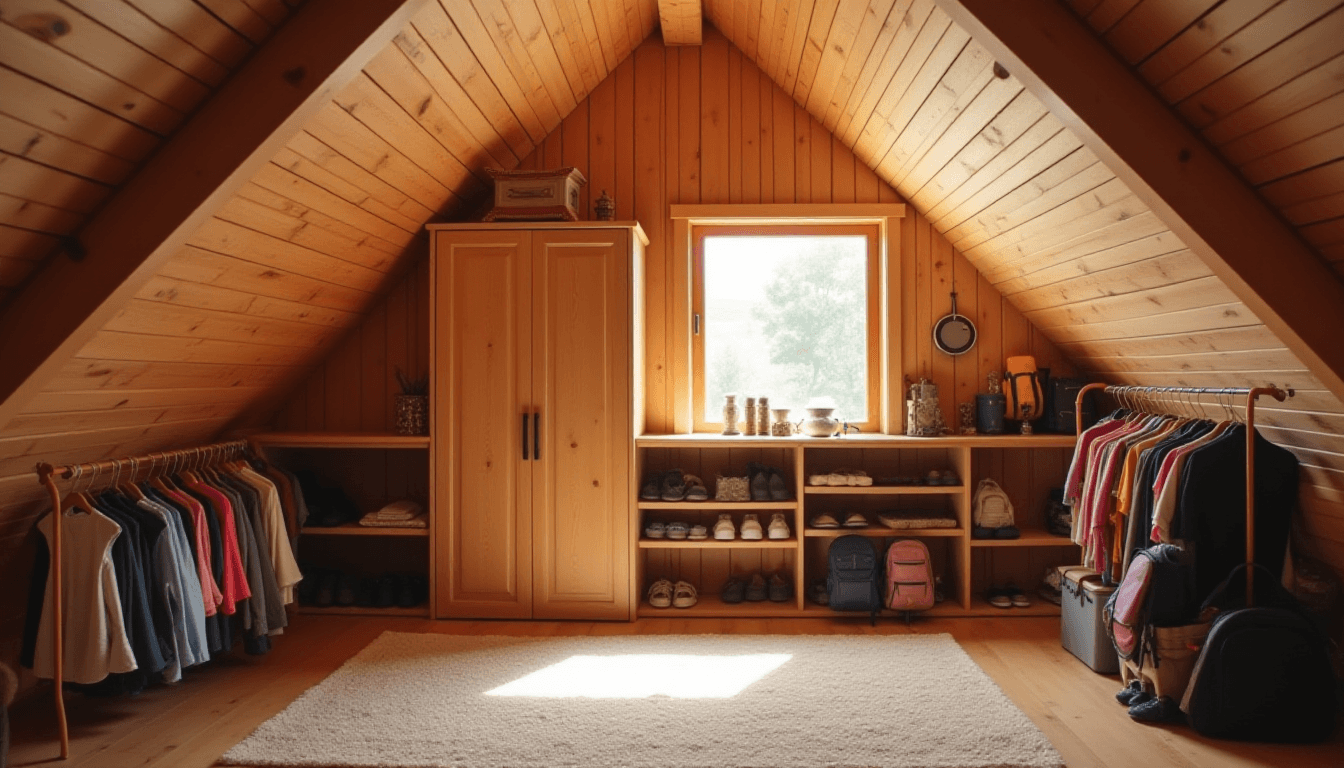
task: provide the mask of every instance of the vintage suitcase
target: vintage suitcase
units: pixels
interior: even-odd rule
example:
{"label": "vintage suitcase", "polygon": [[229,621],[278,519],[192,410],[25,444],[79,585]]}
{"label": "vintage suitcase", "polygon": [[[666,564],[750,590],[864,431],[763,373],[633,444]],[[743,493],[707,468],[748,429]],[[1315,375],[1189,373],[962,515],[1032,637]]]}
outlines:
{"label": "vintage suitcase", "polygon": [[1101,611],[1116,587],[1103,585],[1100,575],[1094,570],[1078,566],[1060,567],[1062,603],[1061,640],[1063,647],[1098,673],[1111,674],[1119,672],[1119,658],[1105,630]]}
{"label": "vintage suitcase", "polygon": [[483,221],[534,221],[551,220],[578,221],[579,191],[587,180],[577,168],[568,167],[554,170],[524,171],[509,171],[487,168],[486,172],[494,179],[494,194],[493,207],[483,217]]}

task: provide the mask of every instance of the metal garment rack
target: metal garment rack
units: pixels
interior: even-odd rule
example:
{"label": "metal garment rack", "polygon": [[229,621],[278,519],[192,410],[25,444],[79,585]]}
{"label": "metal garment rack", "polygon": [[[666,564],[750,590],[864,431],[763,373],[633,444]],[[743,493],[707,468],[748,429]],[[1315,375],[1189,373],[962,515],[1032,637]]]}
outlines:
{"label": "metal garment rack", "polygon": [[[1213,396],[1230,398],[1245,396],[1246,454],[1246,563],[1250,566],[1254,564],[1255,496],[1254,492],[1255,448],[1255,403],[1260,396],[1270,396],[1281,403],[1295,394],[1293,389],[1282,389],[1274,386],[1251,388],[1208,388],[1186,387],[1117,386],[1099,383],[1085,385],[1078,393],[1076,403],[1076,419],[1077,435],[1083,432],[1083,404],[1087,392],[1102,390],[1107,394],[1116,396],[1123,402],[1132,398],[1146,404],[1169,399],[1170,395]],[[1254,568],[1248,567],[1246,571],[1246,599],[1248,608],[1254,604]],[[1196,400],[1187,404],[1201,405]]]}
{"label": "metal garment rack", "polygon": [[[91,490],[105,469],[112,486],[119,480],[133,483],[141,469],[149,469],[143,480],[165,474],[169,468],[185,468],[186,464],[212,463],[237,456],[250,447],[248,441],[240,440],[193,448],[169,451],[142,456],[58,466],[43,462],[37,463],[36,470],[39,483],[47,489],[52,503],[52,534],[49,581],[52,587],[52,606],[54,622],[53,641],[54,648],[53,671],[54,692],[60,740],[60,759],[69,758],[69,733],[63,697],[64,641],[62,570],[62,498],[56,483],[57,479],[74,479],[76,487],[80,478],[89,475],[89,483],[83,490]],[[122,474],[129,467],[129,475]]]}

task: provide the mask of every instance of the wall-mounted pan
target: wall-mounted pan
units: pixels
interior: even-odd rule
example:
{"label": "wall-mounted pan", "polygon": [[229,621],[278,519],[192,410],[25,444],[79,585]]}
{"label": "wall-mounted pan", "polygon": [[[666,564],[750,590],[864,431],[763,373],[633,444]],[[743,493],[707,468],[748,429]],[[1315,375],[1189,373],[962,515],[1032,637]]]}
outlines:
{"label": "wall-mounted pan", "polygon": [[933,336],[934,342],[938,349],[949,355],[960,355],[972,349],[975,343],[977,334],[974,324],[966,317],[957,313],[956,295],[954,291],[951,295],[952,301],[952,313],[944,317],[937,322],[933,330]]}

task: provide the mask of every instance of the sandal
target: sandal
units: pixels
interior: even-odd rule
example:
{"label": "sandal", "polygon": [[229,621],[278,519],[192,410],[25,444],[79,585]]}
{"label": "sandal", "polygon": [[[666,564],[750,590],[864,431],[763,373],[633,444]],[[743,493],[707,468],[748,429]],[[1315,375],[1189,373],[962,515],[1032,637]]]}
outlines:
{"label": "sandal", "polygon": [[707,501],[709,497],[708,491],[702,480],[697,476],[688,474],[684,476],[684,480],[686,487],[685,500],[691,502],[700,502]]}
{"label": "sandal", "polygon": [[706,526],[702,525],[694,525],[690,527],[687,538],[690,540],[704,540],[708,538],[708,530]]}
{"label": "sandal", "polygon": [[666,525],[666,535],[668,539],[675,540],[683,540],[687,539],[689,532],[689,527],[687,523],[683,522],[671,522]]}
{"label": "sandal", "polygon": [[651,522],[646,527],[644,531],[646,537],[650,539],[664,539],[666,532],[666,527],[664,523],[660,522]]}
{"label": "sandal", "polygon": [[672,603],[673,607],[682,609],[691,607],[695,605],[698,600],[696,588],[688,582],[684,581],[677,581],[674,587],[672,599]]}
{"label": "sandal", "polygon": [[648,591],[648,600],[651,607],[656,608],[666,608],[671,606],[673,598],[673,583],[669,580],[664,578],[656,581],[651,585]]}

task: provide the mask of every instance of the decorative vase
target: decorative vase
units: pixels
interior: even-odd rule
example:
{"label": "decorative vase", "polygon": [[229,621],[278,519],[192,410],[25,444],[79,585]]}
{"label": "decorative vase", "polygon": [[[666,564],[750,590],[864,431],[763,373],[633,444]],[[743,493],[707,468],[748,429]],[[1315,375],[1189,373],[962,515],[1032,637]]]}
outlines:
{"label": "decorative vase", "polygon": [[795,434],[794,425],[788,420],[791,412],[790,408],[774,408],[769,411],[773,419],[769,432],[772,436],[785,437],[793,436]]}
{"label": "decorative vase", "polygon": [[753,397],[746,397],[742,418],[743,425],[741,430],[744,435],[749,436],[753,436],[757,434],[757,410],[756,399]]}
{"label": "decorative vase", "polygon": [[723,418],[722,416],[723,427],[722,434],[728,436],[740,435],[737,425],[739,417],[735,394],[727,394],[725,397],[725,403],[723,407]]}
{"label": "decorative vase", "polygon": [[927,379],[911,383],[907,401],[907,416],[906,435],[911,436],[936,436],[944,434],[948,431],[941,409],[937,385]]}
{"label": "decorative vase", "polygon": [[394,402],[395,418],[395,431],[398,435],[415,436],[429,435],[428,411],[429,399],[427,395],[397,395]]}
{"label": "decorative vase", "polygon": [[606,190],[604,189],[594,205],[595,211],[595,220],[602,221],[613,221],[615,218],[615,204],[613,199],[608,195]]}
{"label": "decorative vase", "polygon": [[757,423],[756,434],[763,436],[767,436],[771,434],[770,408],[768,398],[763,396],[758,398],[757,405]]}
{"label": "decorative vase", "polygon": [[809,416],[801,424],[802,433],[811,437],[830,437],[838,433],[841,424],[840,420],[831,416],[836,408],[828,407],[810,407],[805,409]]}

